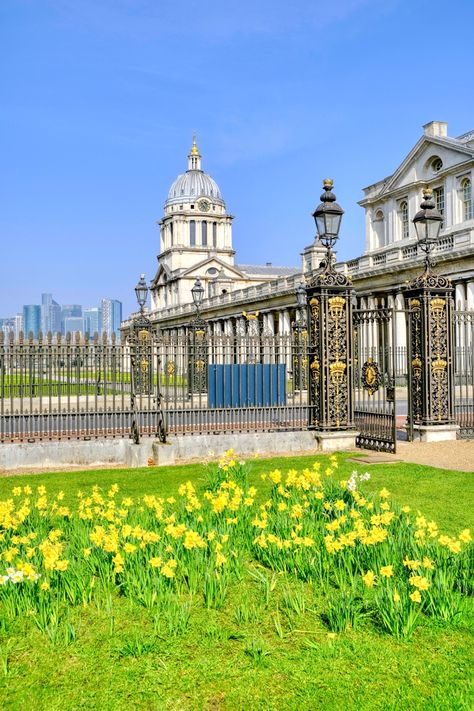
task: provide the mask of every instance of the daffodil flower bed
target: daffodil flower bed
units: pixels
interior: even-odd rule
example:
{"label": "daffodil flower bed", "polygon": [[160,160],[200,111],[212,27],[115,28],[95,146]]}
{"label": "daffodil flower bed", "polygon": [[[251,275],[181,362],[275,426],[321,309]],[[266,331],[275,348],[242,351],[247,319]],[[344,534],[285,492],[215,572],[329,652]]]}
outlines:
{"label": "daffodil flower bed", "polygon": [[[473,546],[468,528],[455,537],[443,535],[434,521],[393,502],[386,488],[375,495],[363,495],[363,484],[368,475],[353,473],[347,482],[337,480],[337,459],[333,456],[325,469],[317,462],[300,472],[291,469],[285,473],[276,470],[265,476],[271,485],[269,497],[263,501],[258,489],[247,484],[247,468],[231,450],[210,473],[208,485],[202,493],[190,482],[181,485],[175,497],[162,498],[151,493],[135,500],[121,496],[117,484],[106,491],[97,486],[78,492],[75,505],[65,505],[62,493],[50,498],[44,486],[15,486],[10,497],[0,502],[0,610],[10,619],[27,614],[50,637],[62,610],[117,595],[127,597],[133,605],[143,605],[159,621],[166,618],[168,634],[185,629],[190,613],[189,601],[199,595],[208,609],[228,605],[228,590],[242,581],[250,565],[310,582],[325,593],[326,609],[321,615],[331,632],[348,632],[363,620],[397,637],[410,637],[421,619],[451,620],[461,612],[464,598],[473,592]],[[269,579],[264,576],[268,584],[262,595],[271,595]],[[305,608],[295,597],[289,604]]]}

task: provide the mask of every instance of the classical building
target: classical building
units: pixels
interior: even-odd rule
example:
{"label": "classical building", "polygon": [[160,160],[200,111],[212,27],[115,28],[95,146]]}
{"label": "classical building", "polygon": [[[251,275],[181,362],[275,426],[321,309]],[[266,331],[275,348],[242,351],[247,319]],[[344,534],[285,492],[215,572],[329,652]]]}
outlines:
{"label": "classical building", "polygon": [[191,288],[199,277],[205,290],[206,301],[232,294],[238,290],[270,282],[281,276],[297,273],[298,267],[275,267],[270,263],[263,265],[239,265],[235,263],[235,252],[232,241],[232,226],[233,216],[228,212],[220,190],[213,178],[202,170],[200,157],[195,138],[188,159],[188,170],[177,177],[171,186],[164,207],[164,217],[159,221],[160,233],[160,252],[158,256],[158,270],[151,286],[153,314],[170,313],[191,301]]}
{"label": "classical building", "polygon": [[474,130],[456,138],[449,137],[447,123],[434,121],[424,125],[424,133],[393,174],[363,189],[365,197],[359,203],[366,211],[366,251],[362,256],[345,264],[346,271],[352,278],[364,306],[381,305],[403,307],[402,286],[421,269],[423,255],[418,247],[412,219],[419,209],[422,187],[429,186],[433,191],[436,206],[444,217],[439,240],[434,255],[437,270],[452,280],[456,290],[456,309],[474,309],[474,208],[473,193],[474,171]]}
{"label": "classical building", "polygon": [[[236,263],[232,239],[232,220],[217,184],[201,167],[201,158],[195,140],[188,157],[188,169],[173,182],[164,206],[164,214],[160,222],[160,249],[157,274],[152,281],[150,318],[164,329],[180,330],[188,325],[195,314],[190,290],[198,277],[205,289],[201,312],[215,334],[243,333],[249,326],[248,315],[257,313],[261,330],[270,333],[288,334],[298,317],[295,292],[298,285],[318,269],[326,251],[316,240],[303,250],[301,267],[275,267],[270,263],[263,265],[244,265]],[[447,123],[434,121],[425,126],[421,137],[393,174],[364,189],[364,198],[360,202],[366,213],[366,249],[361,257],[337,265],[337,269],[352,277],[360,307],[388,306],[403,309],[403,286],[422,269],[424,256],[418,248],[412,220],[420,205],[423,187],[429,186],[433,189],[437,207],[443,215],[443,227],[434,255],[438,270],[450,278],[456,288],[456,308],[474,309],[474,130],[457,138],[448,137]],[[402,318],[397,321],[401,345],[404,337],[404,323]]]}

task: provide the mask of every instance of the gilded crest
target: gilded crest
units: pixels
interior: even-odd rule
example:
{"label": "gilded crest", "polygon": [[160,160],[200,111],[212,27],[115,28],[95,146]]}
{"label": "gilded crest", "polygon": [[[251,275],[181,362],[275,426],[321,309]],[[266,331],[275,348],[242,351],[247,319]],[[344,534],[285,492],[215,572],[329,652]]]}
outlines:
{"label": "gilded crest", "polygon": [[361,374],[363,388],[368,392],[369,396],[373,395],[380,387],[380,372],[377,362],[376,364],[370,356],[367,361],[363,364]]}

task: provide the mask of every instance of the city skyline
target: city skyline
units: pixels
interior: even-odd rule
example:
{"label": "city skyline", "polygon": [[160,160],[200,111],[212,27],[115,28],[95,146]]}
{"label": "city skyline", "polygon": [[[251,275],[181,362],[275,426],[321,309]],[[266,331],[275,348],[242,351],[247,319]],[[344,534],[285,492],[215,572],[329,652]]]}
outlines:
{"label": "city skyline", "polygon": [[[5,334],[12,331],[17,335],[21,330],[26,336],[31,331],[36,339],[40,331],[44,334],[53,333],[81,332],[90,334],[107,332],[109,336],[114,332],[118,335],[121,321],[123,304],[120,300],[108,297],[101,298],[99,306],[84,306],[80,304],[60,304],[53,299],[52,293],[45,292],[41,294],[41,303],[34,304],[23,304],[20,309],[9,315],[4,314],[0,315],[0,328]],[[108,309],[110,313],[103,322],[103,310]]]}

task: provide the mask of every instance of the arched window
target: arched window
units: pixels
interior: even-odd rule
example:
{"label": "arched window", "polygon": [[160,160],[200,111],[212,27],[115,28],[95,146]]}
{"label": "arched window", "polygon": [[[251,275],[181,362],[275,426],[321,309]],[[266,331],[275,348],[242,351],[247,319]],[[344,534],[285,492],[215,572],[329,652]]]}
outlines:
{"label": "arched window", "polygon": [[401,225],[401,234],[403,240],[409,237],[409,224],[408,201],[404,200],[400,202],[399,208]]}
{"label": "arched window", "polygon": [[373,219],[373,226],[376,236],[376,241],[375,248],[379,248],[385,245],[384,215],[382,211],[378,210],[375,215]]}
{"label": "arched window", "polygon": [[217,247],[217,223],[215,222],[213,222],[212,230],[213,246],[216,247]]}
{"label": "arched window", "polygon": [[207,221],[203,220],[205,221],[202,221],[202,238],[201,242],[202,246],[207,246]]}
{"label": "arched window", "polygon": [[470,178],[467,177],[462,180],[461,185],[462,194],[463,212],[463,219],[464,221],[472,219],[474,215],[472,195],[472,184]]}
{"label": "arched window", "polygon": [[190,243],[191,247],[196,245],[196,227],[195,220],[191,220],[190,223]]}

